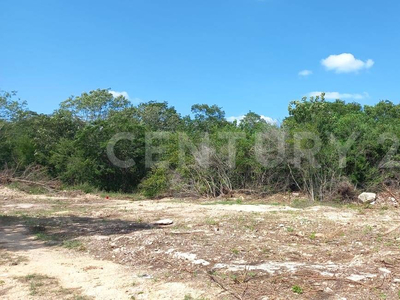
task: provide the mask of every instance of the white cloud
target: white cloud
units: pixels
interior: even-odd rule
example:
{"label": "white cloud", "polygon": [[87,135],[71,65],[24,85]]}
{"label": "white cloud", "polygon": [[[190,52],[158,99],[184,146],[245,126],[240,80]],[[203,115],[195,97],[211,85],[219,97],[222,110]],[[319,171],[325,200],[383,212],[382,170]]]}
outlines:
{"label": "white cloud", "polygon": [[278,124],[278,120],[274,119],[270,118],[272,117],[266,117],[268,116],[261,115],[260,117],[268,123],[272,125],[274,125]]}
{"label": "white cloud", "polygon": [[305,77],[313,74],[314,73],[310,70],[306,70],[308,69],[304,70],[303,70],[298,73],[299,76],[303,76]]}
{"label": "white cloud", "polygon": [[355,58],[353,54],[349,53],[344,53],[337,55],[331,55],[326,58],[321,60],[321,64],[329,71],[333,70],[337,73],[346,73],[355,72],[359,71],[363,69],[369,69],[374,65],[374,61],[371,59],[364,61]]}
{"label": "white cloud", "polygon": [[[369,94],[365,92],[361,94],[356,93],[354,94],[349,93],[329,92],[325,92],[325,99],[329,99],[333,100],[340,99],[344,100],[347,99],[359,100],[361,99],[368,98],[369,96]],[[320,96],[322,92],[318,91],[316,91],[308,94],[309,97],[314,96],[312,97]]]}
{"label": "white cloud", "polygon": [[237,116],[232,116],[227,118],[227,121],[232,122],[236,121],[240,122],[244,117],[244,115],[243,115],[236,117]]}
{"label": "white cloud", "polygon": [[129,99],[129,96],[127,92],[125,91],[120,92],[116,91],[108,91],[114,96],[112,97],[116,98],[120,96],[122,96],[126,98],[127,99]]}
{"label": "white cloud", "polygon": [[[270,117],[264,116],[265,115],[260,115],[261,119],[265,120],[268,124],[274,125],[278,124],[278,122],[277,120]],[[232,116],[227,118],[227,121],[232,122],[236,121],[235,120],[239,123],[244,119],[245,115],[240,115],[242,116]]]}

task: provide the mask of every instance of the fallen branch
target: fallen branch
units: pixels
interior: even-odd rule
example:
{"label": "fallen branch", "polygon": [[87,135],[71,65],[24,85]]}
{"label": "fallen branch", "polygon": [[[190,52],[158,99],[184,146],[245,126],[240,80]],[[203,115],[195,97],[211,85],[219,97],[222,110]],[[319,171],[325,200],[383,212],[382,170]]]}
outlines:
{"label": "fallen branch", "polygon": [[237,299],[242,300],[244,299],[239,295],[235,293],[227,288],[221,283],[212,275],[209,273],[207,273],[211,280],[214,282],[222,289],[226,292],[230,294]]}
{"label": "fallen branch", "polygon": [[349,279],[345,278],[334,277],[318,276],[309,276],[301,274],[293,274],[293,276],[299,276],[297,277],[303,276],[307,276],[308,279],[322,280],[322,281],[326,280],[333,281],[343,281],[352,284],[356,284],[360,285],[365,286],[363,283]]}
{"label": "fallen branch", "polygon": [[47,170],[45,167],[34,165],[27,166],[23,172],[18,172],[19,167],[18,165],[14,168],[10,169],[5,165],[5,169],[0,172],[0,184],[8,184],[14,182],[21,183],[30,186],[38,186],[43,188],[51,192],[58,188],[59,188],[60,184],[56,179],[50,179],[46,176]]}
{"label": "fallen branch", "polygon": [[398,199],[397,198],[385,184],[384,183],[384,187],[387,192],[394,198],[397,203],[398,201]]}
{"label": "fallen branch", "polygon": [[39,182],[33,181],[17,178],[8,178],[0,177],[0,182],[15,182],[24,183],[30,185],[35,185],[40,186],[48,190],[49,191],[54,191],[55,187],[56,189],[56,184],[54,184],[46,182]]}
{"label": "fallen branch", "polygon": [[396,225],[398,226],[395,226],[390,229],[384,233],[383,234],[383,235],[387,235],[396,230],[400,228],[400,225]]}

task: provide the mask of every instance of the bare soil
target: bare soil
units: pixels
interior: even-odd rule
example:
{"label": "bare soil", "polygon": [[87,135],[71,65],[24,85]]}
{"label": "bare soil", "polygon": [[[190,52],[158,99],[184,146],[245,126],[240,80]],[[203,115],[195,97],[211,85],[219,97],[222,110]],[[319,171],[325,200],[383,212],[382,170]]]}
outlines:
{"label": "bare soil", "polygon": [[[201,199],[163,199],[159,200],[109,199],[95,195],[75,194],[32,195],[1,187],[0,192],[0,299],[248,299],[400,299],[400,217],[396,201],[386,201],[387,195],[381,195],[375,205],[329,205],[319,206],[311,204],[298,195],[277,195],[261,199],[242,198],[213,200]],[[174,224],[166,226],[154,225],[159,219],[171,219]]]}

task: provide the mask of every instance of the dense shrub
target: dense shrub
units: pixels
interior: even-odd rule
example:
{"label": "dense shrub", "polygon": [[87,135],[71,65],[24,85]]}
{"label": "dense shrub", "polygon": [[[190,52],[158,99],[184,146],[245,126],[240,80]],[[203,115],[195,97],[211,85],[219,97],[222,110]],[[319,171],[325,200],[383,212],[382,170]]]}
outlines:
{"label": "dense shrub", "polygon": [[[43,166],[47,171],[49,177],[59,179],[66,185],[92,187],[100,190],[131,192],[140,190],[148,197],[154,197],[163,193],[192,194],[211,196],[228,195],[237,189],[249,193],[269,193],[293,190],[304,190],[314,200],[335,199],[350,200],[355,197],[356,189],[378,189],[381,185],[399,187],[400,154],[399,150],[400,130],[400,105],[384,100],[373,106],[365,106],[338,100],[331,102],[325,101],[324,96],[290,102],[289,115],[280,125],[269,123],[257,113],[249,112],[241,121],[228,122],[222,109],[215,105],[197,104],[192,107],[192,116],[181,116],[165,102],[148,102],[134,106],[122,97],[115,98],[106,90],[96,90],[67,100],[61,104],[60,109],[49,115],[39,114],[27,110],[26,103],[18,100],[15,93],[0,92],[0,167],[13,170],[14,176],[18,176],[33,165]],[[118,161],[131,160],[135,163],[119,165],[110,160],[110,144]],[[125,138],[114,140],[122,132]],[[310,150],[319,148],[314,154]]]}

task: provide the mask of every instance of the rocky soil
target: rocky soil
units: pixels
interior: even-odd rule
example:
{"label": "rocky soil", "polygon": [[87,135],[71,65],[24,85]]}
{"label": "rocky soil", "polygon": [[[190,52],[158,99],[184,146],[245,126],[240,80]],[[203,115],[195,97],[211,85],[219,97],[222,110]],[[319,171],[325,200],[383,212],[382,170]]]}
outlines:
{"label": "rocky soil", "polygon": [[300,195],[277,195],[261,199],[241,197],[230,199],[181,199],[139,200],[121,197],[103,197],[78,193],[64,193],[48,195],[31,195],[2,187],[0,193],[0,298],[6,299],[233,299],[400,299],[400,217],[397,205],[398,194],[380,195],[373,204],[340,204],[318,205],[309,202]]}

